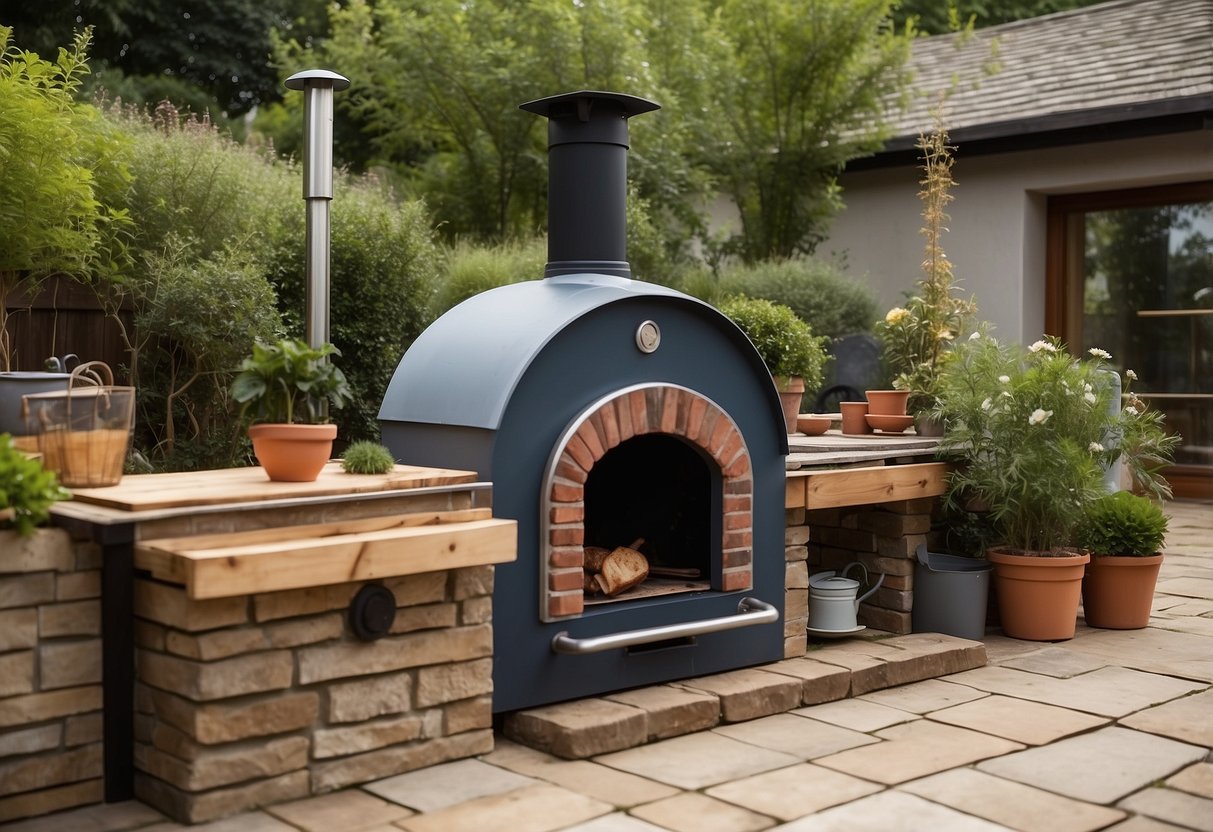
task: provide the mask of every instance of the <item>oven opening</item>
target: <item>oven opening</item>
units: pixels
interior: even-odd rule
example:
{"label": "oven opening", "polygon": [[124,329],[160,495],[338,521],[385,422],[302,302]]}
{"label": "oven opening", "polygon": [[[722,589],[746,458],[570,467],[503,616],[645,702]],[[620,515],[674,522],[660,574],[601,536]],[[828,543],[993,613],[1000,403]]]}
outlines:
{"label": "oven opening", "polygon": [[590,470],[585,487],[585,538],[588,565],[593,548],[612,551],[623,546],[641,552],[648,564],[648,577],[641,583],[613,597],[596,591],[591,567],[586,569],[586,605],[632,600],[658,595],[711,589],[713,578],[713,552],[721,549],[720,499],[713,499],[721,490],[721,476],[715,465],[697,449],[673,435],[649,434],[632,438],[609,450]]}

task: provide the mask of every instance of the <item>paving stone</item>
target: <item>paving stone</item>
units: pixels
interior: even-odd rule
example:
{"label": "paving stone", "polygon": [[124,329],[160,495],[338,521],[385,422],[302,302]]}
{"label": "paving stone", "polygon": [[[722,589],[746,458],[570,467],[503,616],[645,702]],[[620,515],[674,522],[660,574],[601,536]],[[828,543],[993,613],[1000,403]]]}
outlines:
{"label": "paving stone", "polygon": [[878,742],[876,738],[854,731],[792,714],[781,714],[747,722],[724,726],[714,729],[716,733],[750,744],[793,755],[803,760],[829,755],[846,749]]}
{"label": "paving stone", "polygon": [[1062,678],[1068,678],[1095,670],[1108,665],[1104,661],[1063,648],[1050,646],[1033,652],[1002,661],[1001,666]]}
{"label": "paving stone", "polygon": [[668,738],[706,729],[718,724],[720,720],[720,701],[717,696],[672,685],[660,685],[612,694],[605,697],[608,701],[618,702],[647,712],[647,735],[650,740]]}
{"label": "paving stone", "polygon": [[808,658],[796,658],[782,661],[764,668],[771,672],[789,675],[803,681],[801,704],[811,705],[840,700],[849,695],[851,670]]}
{"label": "paving stone", "polygon": [[1213,798],[1213,763],[1197,763],[1183,770],[1166,781],[1166,786],[1204,797]]}
{"label": "paving stone", "polygon": [[503,739],[498,741],[493,752],[482,757],[483,761],[529,777],[538,778],[620,807],[625,807],[656,800],[678,793],[675,788],[588,761],[566,760]]}
{"label": "paving stone", "polygon": [[1070,735],[1084,732],[1108,723],[1108,719],[1081,712],[1036,702],[997,695],[991,695],[982,699],[929,713],[929,719],[978,731],[1029,745],[1042,745]]}
{"label": "paving stone", "polygon": [[1201,693],[1185,697],[1136,713],[1121,720],[1121,724],[1139,730],[1213,747],[1213,721],[1210,717],[1213,712],[1213,690],[1207,690]]}
{"label": "paving stone", "polygon": [[433,812],[459,803],[535,785],[537,781],[477,760],[460,760],[399,775],[364,785],[365,790],[385,799],[421,812]]}
{"label": "paving stone", "polygon": [[1125,817],[1125,812],[1071,799],[971,769],[955,769],[901,785],[899,789],[976,816],[1026,832],[1088,832],[1102,828]]}
{"label": "paving stone", "polygon": [[833,646],[812,655],[816,660],[849,668],[852,672],[851,695],[855,696],[875,690],[910,683],[983,666],[988,661],[983,643],[940,634],[920,633],[873,641],[857,640]]}
{"label": "paving stone", "polygon": [[563,828],[610,812],[614,809],[609,805],[549,784],[535,784],[504,793],[478,798],[434,812],[397,821],[396,825],[410,832],[546,832]]}
{"label": "paving stone", "polygon": [[1108,804],[1169,775],[1183,767],[1204,758],[1207,749],[1119,727],[1113,726],[981,763],[977,767],[983,771],[1085,801]]}
{"label": "paving stone", "polygon": [[1128,797],[1117,804],[1121,808],[1186,828],[1203,832],[1213,832],[1213,799],[1197,796],[1181,791],[1164,788],[1149,788]]}
{"label": "paving stone", "polygon": [[775,822],[772,818],[696,793],[688,793],[635,808],[630,812],[633,816],[649,821],[673,832],[754,832],[772,827]]}
{"label": "paving stone", "polygon": [[267,807],[266,812],[307,832],[331,832],[336,829],[345,832],[356,832],[376,826],[385,825],[413,814],[410,810],[398,804],[386,801],[357,789],[348,789],[326,795]]}
{"label": "paving stone", "polygon": [[1000,664],[1009,659],[1039,650],[1039,643],[1015,639],[996,633],[988,633],[983,640],[986,648],[988,666]]}
{"label": "paving stone", "polygon": [[1213,579],[1208,578],[1179,577],[1169,579],[1159,580],[1156,585],[1156,591],[1170,595],[1174,595],[1204,599],[1213,598]]}
{"label": "paving stone", "polygon": [[503,737],[498,736],[492,751],[479,758],[483,762],[526,776],[534,776],[547,765],[562,761],[558,757]]}
{"label": "paving stone", "polygon": [[950,832],[1008,832],[1008,827],[970,816],[913,795],[892,791],[886,791],[776,827],[772,832],[842,832],[846,830],[946,830]]}
{"label": "paving stone", "polygon": [[794,756],[750,745],[710,732],[702,732],[598,757],[595,762],[685,789],[699,789],[726,781],[801,762]]}
{"label": "paving stone", "polygon": [[621,812],[617,812],[607,815],[601,816],[592,820],[566,828],[563,832],[667,832],[664,828],[649,823]]}
{"label": "paving stone", "polygon": [[[253,811],[232,817],[197,825],[186,826],[181,828],[190,832],[296,832],[294,828],[285,824],[262,811]],[[154,830],[141,830],[138,832],[154,832]]]}
{"label": "paving stone", "polygon": [[120,832],[141,827],[164,819],[163,815],[144,804],[133,801],[96,805],[8,824],[3,827],[6,832],[63,832],[67,830],[74,832]]}
{"label": "paving stone", "polygon": [[784,821],[791,820],[880,791],[882,787],[871,782],[810,764],[801,764],[729,782],[706,790],[708,795]]}
{"label": "paving stone", "polygon": [[871,732],[894,725],[919,719],[920,717],[909,712],[860,699],[846,699],[839,701],[793,710],[792,714],[817,720],[861,732]]}
{"label": "paving stone", "polygon": [[684,680],[678,686],[715,695],[719,700],[722,719],[727,722],[737,722],[784,712],[801,705],[802,684],[799,680],[780,674],[754,669],[744,669]]}
{"label": "paving stone", "polygon": [[1118,667],[1109,667],[1066,679],[1062,679],[1001,667],[988,667],[951,676],[947,680],[995,693],[1052,704],[1105,716],[1122,717],[1152,705],[1167,701],[1204,688],[1205,684]]}
{"label": "paving stone", "polygon": [[988,694],[967,686],[944,681],[928,680],[864,694],[860,699],[919,714],[986,697]]}
{"label": "paving stone", "polygon": [[504,732],[507,737],[531,746],[566,758],[577,759],[641,745],[648,739],[647,716],[644,711],[621,703],[598,698],[591,698],[515,712],[507,716],[504,723]]}
{"label": "paving stone", "polygon": [[987,758],[1008,753],[1023,748],[1020,744],[964,729],[923,720],[882,729],[875,734],[885,742],[852,749],[815,760],[817,764],[889,785],[900,783]]}
{"label": "paving stone", "polygon": [[1213,653],[1209,648],[1209,637],[1163,630],[1148,627],[1140,630],[1106,630],[1094,631],[1071,643],[1069,649],[1099,658],[1115,665],[1213,683]]}
{"label": "paving stone", "polygon": [[1105,830],[1105,832],[1191,832],[1189,830],[1142,816],[1134,816]]}

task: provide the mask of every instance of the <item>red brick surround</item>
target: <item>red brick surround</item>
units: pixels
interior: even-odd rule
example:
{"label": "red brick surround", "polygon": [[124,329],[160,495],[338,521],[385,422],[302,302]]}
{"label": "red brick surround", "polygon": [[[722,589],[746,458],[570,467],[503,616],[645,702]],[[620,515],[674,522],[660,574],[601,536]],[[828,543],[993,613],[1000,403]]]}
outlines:
{"label": "red brick surround", "polygon": [[723,517],[721,568],[712,588],[719,591],[744,590],[752,587],[752,472],[749,454],[741,433],[731,417],[710,400],[691,390],[672,385],[658,384],[624,390],[600,402],[574,420],[566,434],[564,444],[554,455],[545,482],[544,521],[541,537],[546,547],[542,619],[552,620],[580,615],[583,611],[584,488],[591,469],[608,451],[638,435],[663,434],[678,437],[705,452],[721,471]]}

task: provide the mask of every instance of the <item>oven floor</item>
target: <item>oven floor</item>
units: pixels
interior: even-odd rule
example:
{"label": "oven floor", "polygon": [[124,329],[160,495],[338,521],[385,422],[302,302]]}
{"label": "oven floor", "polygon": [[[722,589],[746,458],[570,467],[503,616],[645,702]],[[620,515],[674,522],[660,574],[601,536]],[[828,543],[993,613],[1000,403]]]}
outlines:
{"label": "oven floor", "polygon": [[811,641],[808,655],[764,665],[504,714],[501,728],[506,737],[533,748],[569,759],[581,759],[711,728],[715,725],[749,720],[984,666],[987,658],[984,643],[933,633],[893,636],[869,629],[861,637],[824,642]]}

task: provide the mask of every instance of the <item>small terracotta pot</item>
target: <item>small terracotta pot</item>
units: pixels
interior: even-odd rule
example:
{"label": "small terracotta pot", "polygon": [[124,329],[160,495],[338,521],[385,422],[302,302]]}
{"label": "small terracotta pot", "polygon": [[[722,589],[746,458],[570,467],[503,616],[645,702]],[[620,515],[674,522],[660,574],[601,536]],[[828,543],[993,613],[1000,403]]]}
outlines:
{"label": "small terracotta pot", "polygon": [[1002,628],[1005,634],[1013,638],[1037,641],[1059,641],[1073,638],[1076,629],[1077,613],[1085,566],[1091,559],[1089,554],[1081,553],[1060,557],[1014,554],[1004,550],[992,549],[986,552],[989,561],[994,564],[996,593]]}
{"label": "small terracotta pot", "polygon": [[875,415],[905,416],[907,412],[907,404],[910,394],[909,390],[866,390],[865,394],[869,404],[868,413]]}
{"label": "small terracotta pot", "polygon": [[805,390],[804,378],[799,376],[785,377],[773,377],[773,381],[779,394],[783,411],[786,431],[789,435],[797,431],[797,420]]}
{"label": "small terracotta pot", "polygon": [[1094,627],[1114,629],[1137,629],[1145,627],[1148,623],[1157,578],[1163,558],[1162,554],[1143,557],[1127,556],[1095,555],[1087,565],[1082,586],[1084,616],[1087,624]]}
{"label": "small terracotta pot", "polygon": [[842,416],[841,425],[841,432],[845,435],[855,435],[872,434],[872,429],[866,421],[869,406],[868,402],[840,402],[839,405]]}
{"label": "small terracotta pot", "polygon": [[331,455],[333,442],[336,438],[337,428],[334,424],[312,425],[268,423],[249,426],[248,434],[253,444],[255,456],[272,481],[291,482],[310,482],[316,480]]}

